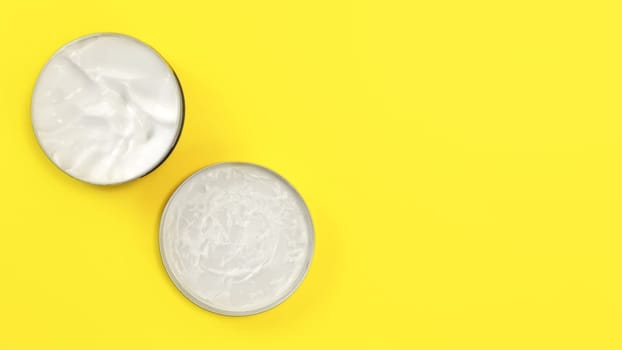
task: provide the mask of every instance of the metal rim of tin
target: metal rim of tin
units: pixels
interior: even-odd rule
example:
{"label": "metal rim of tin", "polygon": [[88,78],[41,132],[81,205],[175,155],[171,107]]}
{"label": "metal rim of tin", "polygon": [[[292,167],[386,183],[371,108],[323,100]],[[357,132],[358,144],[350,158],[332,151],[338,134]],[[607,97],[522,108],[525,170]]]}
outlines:
{"label": "metal rim of tin", "polygon": [[[159,234],[159,250],[162,263],[170,279],[178,290],[188,299],[194,304],[201,308],[211,312],[225,316],[248,316],[258,314],[272,309],[283,303],[299,288],[309,271],[315,249],[315,231],[312,218],[307,205],[304,199],[292,184],[286,179],[278,173],[266,167],[257,164],[244,162],[221,162],[206,166],[194,172],[179,184],[170,196],[164,208],[160,219]],[[164,254],[163,239],[163,231],[164,219],[173,200],[180,190],[196,176],[204,172],[219,167],[229,165],[241,165],[254,167],[267,172],[274,176],[292,191],[299,199],[305,214],[309,227],[307,257],[302,269],[294,282],[290,286],[288,291],[271,303],[263,307],[248,311],[233,311],[218,308],[201,301],[184,288],[182,284],[175,276],[170,267]]]}
{"label": "metal rim of tin", "polygon": [[48,160],[57,168],[65,174],[74,179],[81,182],[99,186],[112,186],[124,184],[141,178],[153,172],[165,162],[172,153],[180,139],[184,124],[185,118],[185,99],[182,86],[178,76],[172,66],[155,48],[143,41],[132,36],[125,34],[113,32],[99,32],[81,36],[65,44],[56,50],[48,59],[39,72],[31,95],[33,97],[42,74],[52,59],[58,55],[66,48],[78,42],[95,37],[104,36],[114,36],[126,38],[136,42],[139,44],[148,48],[167,66],[173,75],[178,89],[180,99],[179,122],[175,137],[169,147],[168,152],[164,153],[162,157],[159,161],[154,163],[154,166],[142,173],[125,180],[116,182],[94,182],[79,178],[69,173],[55,162],[48,153],[41,143],[39,136],[33,122],[32,109],[33,98],[31,96],[30,112],[32,129],[39,147],[43,152]]}

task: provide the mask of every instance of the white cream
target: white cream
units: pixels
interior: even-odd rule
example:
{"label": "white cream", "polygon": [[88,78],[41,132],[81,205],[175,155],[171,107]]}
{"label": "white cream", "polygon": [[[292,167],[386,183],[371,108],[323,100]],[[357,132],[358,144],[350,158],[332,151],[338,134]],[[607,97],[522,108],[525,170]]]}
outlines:
{"label": "white cream", "polygon": [[178,82],[172,70],[160,55],[146,44],[125,35],[105,33],[86,36],[73,41],[57,51],[41,71],[33,93],[31,111],[34,130],[40,144],[47,156],[62,170],[75,178],[94,184],[113,184],[125,182],[143,176],[159,165],[171,151],[180,134],[183,118],[183,96]]}
{"label": "white cream", "polygon": [[255,165],[239,163],[223,163],[200,170],[187,179],[172,196],[163,213],[160,230],[160,248],[163,261],[169,275],[180,291],[196,304],[208,310],[227,315],[247,315],[261,312],[277,305],[288,297],[302,281],[310,263],[314,242],[312,222],[304,202],[297,192],[281,177],[269,170]]}

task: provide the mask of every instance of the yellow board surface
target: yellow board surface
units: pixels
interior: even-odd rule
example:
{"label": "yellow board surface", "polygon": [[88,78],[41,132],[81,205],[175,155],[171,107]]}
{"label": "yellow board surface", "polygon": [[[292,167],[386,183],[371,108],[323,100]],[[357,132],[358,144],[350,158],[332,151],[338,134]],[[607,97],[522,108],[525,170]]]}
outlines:
{"label": "yellow board surface", "polygon": [[[197,1],[111,0],[99,2],[61,1],[5,1],[0,4],[0,85],[2,190],[0,240],[0,349],[394,349],[622,349],[622,48],[622,8],[618,1]],[[273,169],[291,181],[308,203],[316,228],[316,249],[311,269],[299,290],[288,301],[267,313],[244,318],[223,317],[201,310],[183,297],[167,277],[158,252],[158,222],[165,202],[182,180],[201,167],[220,161],[255,162]],[[186,96],[186,122],[178,147],[161,167],[143,179],[116,187],[97,187],[78,182],[58,171],[39,148],[31,129],[29,110],[31,92],[40,69],[57,48],[79,36],[104,30],[132,35],[155,47],[177,71]]]}

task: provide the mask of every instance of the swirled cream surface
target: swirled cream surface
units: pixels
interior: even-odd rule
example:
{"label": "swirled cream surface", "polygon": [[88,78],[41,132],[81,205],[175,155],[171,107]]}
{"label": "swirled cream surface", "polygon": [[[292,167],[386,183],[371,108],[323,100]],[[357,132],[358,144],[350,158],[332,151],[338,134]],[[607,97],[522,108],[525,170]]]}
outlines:
{"label": "swirled cream surface", "polygon": [[131,37],[119,34],[105,33],[82,37],[66,45],[56,52],[41,71],[33,93],[31,109],[33,127],[39,143],[46,154],[61,170],[80,180],[96,184],[113,184],[125,182],[143,176],[159,165],[171,151],[180,134],[183,118],[183,98],[180,86],[172,70],[160,55],[149,46]]}
{"label": "swirled cream surface", "polygon": [[302,198],[283,178],[268,169],[254,165],[241,163],[223,163],[200,170],[187,179],[172,196],[163,213],[160,230],[160,249],[164,264],[170,277],[183,294],[200,306],[211,311],[228,315],[247,315],[261,312],[277,305],[288,297],[304,278],[312,257],[314,237],[310,215]]}

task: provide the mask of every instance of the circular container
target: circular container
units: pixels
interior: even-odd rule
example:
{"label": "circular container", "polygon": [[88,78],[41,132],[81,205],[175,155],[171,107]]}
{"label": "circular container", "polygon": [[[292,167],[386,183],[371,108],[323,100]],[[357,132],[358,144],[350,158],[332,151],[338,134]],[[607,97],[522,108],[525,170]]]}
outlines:
{"label": "circular container", "polygon": [[180,137],[184,118],[184,99],[181,85],[171,66],[150,46],[130,36],[114,33],[98,33],[81,37],[60,48],[48,61],[39,74],[32,96],[31,115],[34,133],[40,146],[48,158],[61,170],[72,177],[85,182],[98,185],[113,185],[128,182],[144,176],[157,168],[171,153]]}
{"label": "circular container", "polygon": [[177,288],[195,304],[209,311],[228,316],[244,316],[263,312],[280,304],[294,292],[303,280],[308,270],[314,250],[314,230],[309,212],[301,196],[284,178],[267,168],[247,163],[220,163],[199,170],[186,179],[171,196],[162,214],[159,237],[161,255],[166,271]]}

